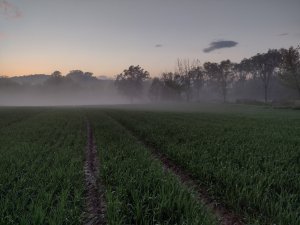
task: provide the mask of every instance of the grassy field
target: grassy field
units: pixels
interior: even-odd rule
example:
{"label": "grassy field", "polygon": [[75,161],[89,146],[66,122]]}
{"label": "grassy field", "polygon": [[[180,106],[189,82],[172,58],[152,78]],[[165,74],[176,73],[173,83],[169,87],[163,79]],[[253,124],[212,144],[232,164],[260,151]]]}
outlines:
{"label": "grassy field", "polygon": [[[1,125],[10,120],[16,122],[8,123],[0,128],[1,143],[0,150],[0,224],[10,225],[22,224],[26,225],[32,224],[39,225],[49,224],[53,225],[62,224],[77,224],[81,220],[83,188],[83,173],[82,169],[83,151],[85,140],[85,132],[83,134],[81,116],[76,111],[62,110],[57,111],[49,110],[44,110],[43,114],[39,109],[13,109],[9,110],[1,110]],[[21,112],[25,112],[22,117]]]}
{"label": "grassy field", "polygon": [[189,113],[179,111],[175,112],[168,110],[161,112],[121,110],[110,110],[106,113],[116,120],[149,146],[157,149],[165,154],[185,170],[189,171],[198,182],[207,188],[211,194],[236,212],[244,216],[246,221],[251,224],[300,224],[300,113],[296,111],[281,111],[256,107],[228,106],[221,108],[214,106],[201,111],[193,110]]}
{"label": "grassy field", "polygon": [[101,112],[93,110],[88,112],[90,120],[94,126],[96,138],[98,145],[101,162],[102,177],[104,184],[107,188],[106,196],[107,200],[107,215],[109,223],[114,225],[123,224],[194,224],[217,224],[212,215],[200,204],[193,198],[193,193],[189,192],[172,174],[163,171],[162,165],[151,157],[149,151],[142,146],[142,145],[117,123]]}
{"label": "grassy field", "polygon": [[151,149],[161,152],[186,172],[215,199],[240,216],[246,224],[300,224],[300,112],[295,110],[276,110],[264,107],[252,106],[206,104],[207,105],[187,104],[148,105],[72,108],[0,108],[0,224],[79,224],[83,222],[84,202],[84,151],[86,144],[86,120],[90,121],[95,137],[100,163],[100,174],[98,180],[105,189],[107,224],[218,224],[213,211],[199,202],[193,189],[182,183],[171,171],[165,170],[162,162],[151,155]]}

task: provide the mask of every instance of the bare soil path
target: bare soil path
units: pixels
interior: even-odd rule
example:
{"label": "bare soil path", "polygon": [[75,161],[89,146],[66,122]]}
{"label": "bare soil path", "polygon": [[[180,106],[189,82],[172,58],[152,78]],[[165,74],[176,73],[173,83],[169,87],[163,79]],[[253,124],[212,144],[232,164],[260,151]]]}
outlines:
{"label": "bare soil path", "polygon": [[105,212],[106,206],[104,196],[104,191],[103,187],[99,181],[99,161],[96,146],[92,129],[89,121],[86,122],[87,130],[87,145],[85,151],[85,162],[84,166],[85,186],[85,211],[83,216],[84,218],[84,225],[102,225],[106,224]]}

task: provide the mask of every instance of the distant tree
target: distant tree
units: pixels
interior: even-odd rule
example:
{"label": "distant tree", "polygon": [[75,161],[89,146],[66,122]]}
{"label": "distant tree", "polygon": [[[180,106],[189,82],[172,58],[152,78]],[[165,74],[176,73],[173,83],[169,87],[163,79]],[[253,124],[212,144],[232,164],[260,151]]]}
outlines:
{"label": "distant tree", "polygon": [[45,81],[45,85],[47,85],[54,86],[59,85],[64,82],[64,77],[63,77],[61,72],[59,71],[54,71],[48,79],[48,80]]}
{"label": "distant tree", "polygon": [[76,82],[81,82],[92,81],[97,80],[95,79],[97,78],[93,77],[93,73],[89,72],[84,72],[80,70],[71,70],[66,76],[66,77],[71,79],[72,80]]}
{"label": "distant tree", "polygon": [[227,101],[228,89],[233,80],[234,76],[233,69],[233,65],[230,60],[226,60],[219,63],[214,63],[208,62],[204,63],[204,67],[205,71],[211,82],[215,83],[219,88],[223,97],[223,101],[224,103]]}
{"label": "distant tree", "polygon": [[200,95],[200,91],[203,86],[204,86],[205,80],[205,74],[203,68],[200,66],[195,66],[197,67],[193,67],[189,72],[189,76],[192,81],[192,84],[193,88],[196,92],[196,98],[199,99]]}
{"label": "distant tree", "polygon": [[16,89],[16,90],[21,86],[16,82],[11,79],[11,78],[3,76],[0,76],[0,90],[9,89]]}
{"label": "distant tree", "polygon": [[169,73],[163,73],[161,76],[161,81],[163,85],[162,96],[164,99],[171,100],[179,100],[181,95],[182,89],[182,77],[177,73],[167,72]]}
{"label": "distant tree", "polygon": [[280,50],[282,55],[282,62],[280,66],[279,78],[280,78],[283,83],[287,86],[297,90],[300,96],[300,56],[299,52],[300,48],[299,46],[296,48],[291,47],[288,49],[282,49]]}
{"label": "distant tree", "polygon": [[186,101],[189,101],[195,97],[194,94],[196,91],[196,98],[198,99],[200,94],[200,90],[204,84],[205,74],[199,60],[195,59],[191,61],[188,59],[177,59],[177,68],[176,72],[179,76],[180,74],[181,84],[181,90],[185,96],[186,97]]}
{"label": "distant tree", "polygon": [[50,75],[53,77],[61,77],[62,75],[63,74],[59,71],[55,71]]}
{"label": "distant tree", "polygon": [[233,66],[234,80],[233,85],[233,89],[235,93],[236,94],[240,97],[246,93],[246,89],[245,91],[246,85],[251,78],[250,67],[250,60],[248,59],[244,59],[239,63],[235,63]]}
{"label": "distant tree", "polygon": [[243,84],[247,81],[246,80],[250,78],[249,76],[251,71],[251,62],[250,60],[245,58],[239,63],[234,64],[233,68],[235,75],[235,81],[240,83]]}
{"label": "distant tree", "polygon": [[121,74],[117,75],[115,82],[115,84],[120,93],[121,93],[129,97],[132,103],[134,98],[140,98],[143,90],[143,82],[148,79],[150,77],[148,72],[143,69],[138,65],[139,66],[133,66],[133,65],[129,67],[130,68],[124,70]]}
{"label": "distant tree", "polygon": [[275,49],[272,50],[270,50],[266,53],[262,54],[258,54],[256,55],[251,58],[251,65],[250,67],[254,76],[258,76],[262,82],[263,83],[264,93],[264,100],[266,104],[268,101],[268,92],[270,84],[270,81],[272,77],[275,73],[281,62],[281,55],[279,51]]}
{"label": "distant tree", "polygon": [[149,96],[152,101],[159,101],[161,99],[162,95],[163,87],[163,83],[160,79],[156,77],[156,78],[153,79],[149,90]]}
{"label": "distant tree", "polygon": [[65,76],[62,75],[60,71],[54,71],[50,76],[43,84],[45,88],[49,88],[52,92],[54,91],[58,91],[65,92],[71,88],[75,87],[74,86],[74,82],[69,77]]}
{"label": "distant tree", "polygon": [[176,73],[180,76],[181,84],[181,89],[184,94],[185,94],[186,100],[186,101],[190,101],[190,100],[192,97],[192,79],[191,75],[192,75],[190,72],[192,68],[192,66],[189,59],[177,59],[177,69]]}
{"label": "distant tree", "polygon": [[86,77],[92,77],[93,75],[93,73],[91,72],[85,72],[84,75]]}
{"label": "distant tree", "polygon": [[217,78],[219,83],[221,87],[223,98],[223,102],[225,102],[227,101],[228,89],[233,80],[234,76],[233,69],[233,65],[230,60],[224,60],[226,61],[222,61],[219,66],[220,68],[220,73],[218,78]]}
{"label": "distant tree", "polygon": [[209,62],[205,62],[203,65],[205,75],[207,78],[207,86],[209,86],[211,88],[215,86],[217,86],[215,77],[217,73],[220,73],[218,64],[216,63]]}

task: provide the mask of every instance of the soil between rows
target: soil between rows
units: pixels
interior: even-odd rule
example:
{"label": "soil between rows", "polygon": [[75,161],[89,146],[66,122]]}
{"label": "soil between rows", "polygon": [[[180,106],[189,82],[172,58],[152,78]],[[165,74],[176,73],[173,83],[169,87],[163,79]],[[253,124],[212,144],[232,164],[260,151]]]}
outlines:
{"label": "soil between rows", "polygon": [[92,129],[89,121],[86,122],[87,130],[87,145],[85,151],[85,162],[84,166],[85,186],[85,211],[83,215],[84,219],[84,225],[102,225],[107,224],[105,215],[106,205],[104,195],[104,190],[99,180],[99,161],[96,146]]}

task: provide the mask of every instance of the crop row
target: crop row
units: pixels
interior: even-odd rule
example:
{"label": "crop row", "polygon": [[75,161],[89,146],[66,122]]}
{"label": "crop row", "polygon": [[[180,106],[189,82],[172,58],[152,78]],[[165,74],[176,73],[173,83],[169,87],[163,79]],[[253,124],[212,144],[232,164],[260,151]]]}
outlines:
{"label": "crop row", "polygon": [[248,224],[300,224],[300,121],[298,116],[286,117],[259,115],[234,114],[210,113],[186,113],[148,112],[124,110],[110,110],[106,112],[113,118],[124,126],[146,144],[162,152],[187,171],[202,185],[206,186],[210,194],[244,217]]}
{"label": "crop row", "polygon": [[0,130],[7,126],[11,125],[18,122],[25,120],[39,114],[40,113],[44,111],[45,111],[45,109],[39,108],[23,108],[20,110],[16,109],[18,108],[6,107],[8,108],[0,108]]}
{"label": "crop row", "polygon": [[107,202],[106,218],[109,224],[217,224],[216,219],[203,205],[196,200],[195,193],[180,182],[178,178],[164,169],[162,165],[140,141],[164,153],[184,170],[191,174],[201,185],[206,187],[209,193],[229,208],[243,216],[248,224],[300,224],[300,152],[300,123],[299,116],[280,113],[268,116],[265,112],[257,114],[229,113],[216,113],[149,112],[125,110],[81,109],[20,109],[19,110],[7,109],[0,109],[0,216],[0,224],[77,224],[82,222],[84,190],[83,166],[84,150],[86,143],[86,124],[83,118],[84,114],[88,117],[94,130],[100,162],[101,181],[105,189],[105,198]]}
{"label": "crop row", "polygon": [[[54,225],[61,224],[77,224],[81,220],[81,216],[83,209],[83,149],[85,145],[85,130],[82,129],[83,125],[83,121],[79,113],[61,109],[56,111],[46,112],[12,124],[0,129],[1,144],[0,151],[0,224],[11,225],[20,224],[24,225],[31,224],[40,225],[50,224]],[[15,114],[11,114],[13,119]],[[35,114],[34,109],[31,113]]]}
{"label": "crop row", "polygon": [[196,200],[193,192],[186,187],[173,175],[169,172],[164,170],[160,162],[152,157],[149,151],[142,145],[129,133],[120,125],[100,111],[90,109],[87,113],[95,132],[96,143],[98,147],[100,162],[101,180],[106,188],[107,214],[108,224],[112,225],[129,224],[149,225],[160,224],[191,224],[195,225],[200,224],[216,224],[216,220],[206,208]]}

